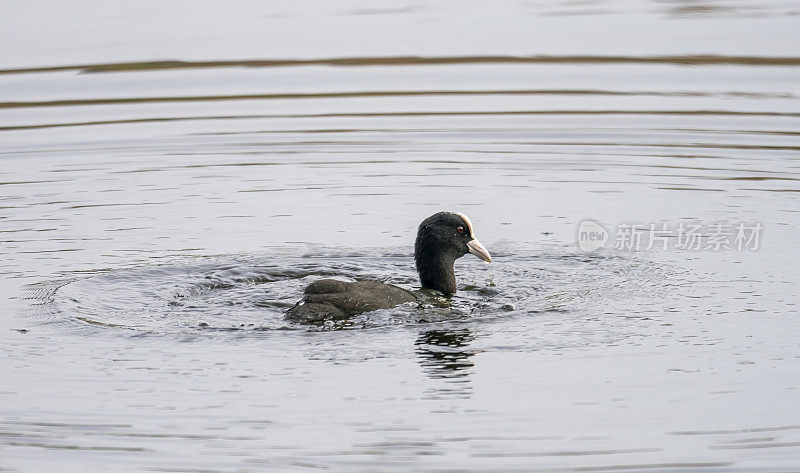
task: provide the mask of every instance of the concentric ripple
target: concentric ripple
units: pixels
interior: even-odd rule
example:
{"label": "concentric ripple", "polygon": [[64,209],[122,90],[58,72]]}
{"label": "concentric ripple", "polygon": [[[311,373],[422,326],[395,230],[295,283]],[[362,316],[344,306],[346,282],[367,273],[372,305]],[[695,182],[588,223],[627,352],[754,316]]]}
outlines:
{"label": "concentric ripple", "polygon": [[[336,277],[348,280],[377,280],[417,290],[418,284],[411,254],[386,251],[327,251],[297,256],[268,254],[202,257],[162,264],[105,271],[28,285],[24,296],[34,313],[46,323],[69,324],[76,328],[99,327],[160,334],[258,331],[309,327],[289,323],[283,319],[284,312],[299,300],[306,285],[320,277]],[[623,255],[590,255],[551,250],[527,255],[507,249],[498,251],[495,264],[488,266],[465,258],[456,263],[461,288],[450,303],[410,304],[360,315],[345,322],[324,325],[323,329],[358,328],[457,321],[577,311],[584,312],[589,308],[600,311],[612,300],[616,306],[631,309],[646,288],[655,293],[660,287],[650,284],[655,273],[662,274],[655,265]]]}

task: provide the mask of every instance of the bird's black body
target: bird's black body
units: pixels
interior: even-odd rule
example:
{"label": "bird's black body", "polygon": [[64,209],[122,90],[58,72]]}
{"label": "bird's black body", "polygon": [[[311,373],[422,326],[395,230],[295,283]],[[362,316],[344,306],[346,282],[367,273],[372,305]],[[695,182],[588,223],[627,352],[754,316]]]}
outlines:
{"label": "bird's black body", "polygon": [[[474,254],[485,261],[492,262],[488,252],[474,237],[470,220],[464,214],[445,212],[439,212],[427,218],[420,224],[415,242],[415,263],[423,288],[437,291],[450,298],[457,290],[454,268],[454,261],[469,252]],[[419,301],[422,295],[392,285],[371,281],[348,282],[332,279],[322,279],[312,283],[305,289],[305,298],[287,312],[287,318],[294,321],[312,323],[330,319],[345,319],[353,315],[379,309],[390,308],[403,303]]]}
{"label": "bird's black body", "polygon": [[321,279],[310,284],[305,290],[305,297],[302,302],[298,304],[288,311],[287,316],[291,320],[309,323],[330,319],[344,319],[360,313],[381,309],[390,308],[403,303],[416,301],[417,297],[411,292],[396,286],[373,281],[365,281],[349,282],[332,279]]}

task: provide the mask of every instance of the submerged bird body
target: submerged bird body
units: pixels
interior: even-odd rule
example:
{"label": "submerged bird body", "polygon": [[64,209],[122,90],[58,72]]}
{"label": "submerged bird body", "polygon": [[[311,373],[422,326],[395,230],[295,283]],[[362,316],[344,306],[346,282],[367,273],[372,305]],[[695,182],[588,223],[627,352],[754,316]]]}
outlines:
{"label": "submerged bird body", "polygon": [[[450,298],[457,290],[454,268],[454,261],[467,253],[472,253],[488,263],[492,261],[488,252],[474,236],[471,221],[461,213],[439,212],[427,218],[420,224],[414,246],[415,251],[414,258],[422,287],[440,292]],[[287,318],[294,321],[310,323],[331,319],[344,319],[360,313],[393,307],[397,305],[420,300],[423,296],[396,286],[373,281],[363,281],[349,282],[332,279],[322,279],[312,283],[305,289],[305,298],[287,312]]]}
{"label": "submerged bird body", "polygon": [[349,282],[332,279],[322,279],[312,283],[305,289],[305,298],[301,303],[290,309],[287,315],[292,319],[298,321],[310,322],[328,319],[343,319],[364,312],[393,307],[403,303],[416,301],[417,297],[411,292],[396,286],[373,281],[363,281]]}

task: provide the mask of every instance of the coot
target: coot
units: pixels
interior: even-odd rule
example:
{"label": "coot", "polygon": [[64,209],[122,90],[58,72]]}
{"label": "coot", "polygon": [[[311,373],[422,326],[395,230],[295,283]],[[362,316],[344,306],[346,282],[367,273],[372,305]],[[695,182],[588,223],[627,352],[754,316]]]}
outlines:
{"label": "coot", "polygon": [[[425,219],[419,226],[415,243],[415,261],[422,288],[436,291],[450,298],[457,290],[454,269],[454,261],[469,252],[486,262],[491,263],[491,255],[475,237],[472,224],[469,218],[462,213],[440,212]],[[332,319],[345,319],[355,314],[393,307],[400,304],[419,300],[423,295],[396,286],[373,281],[348,282],[332,279],[323,279],[311,283],[305,290],[305,298],[287,312],[287,319],[298,322],[311,323]]]}

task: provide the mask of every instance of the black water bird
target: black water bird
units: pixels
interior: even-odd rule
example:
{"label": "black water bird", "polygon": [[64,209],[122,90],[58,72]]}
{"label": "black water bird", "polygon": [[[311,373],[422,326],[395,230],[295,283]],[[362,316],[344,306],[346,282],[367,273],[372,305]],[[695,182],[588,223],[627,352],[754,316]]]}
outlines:
{"label": "black water bird", "polygon": [[[440,212],[425,219],[419,226],[414,248],[414,257],[422,288],[439,292],[446,297],[451,297],[457,290],[454,268],[454,261],[469,252],[486,262],[491,263],[491,256],[484,246],[475,238],[472,224],[468,217],[462,213]],[[349,282],[332,279],[321,279],[310,284],[305,290],[305,298],[287,312],[287,319],[298,322],[311,323],[334,319],[345,319],[353,315],[374,310],[390,308],[403,303],[419,301],[422,296],[419,292],[412,292],[396,286],[373,281],[363,281]]]}

